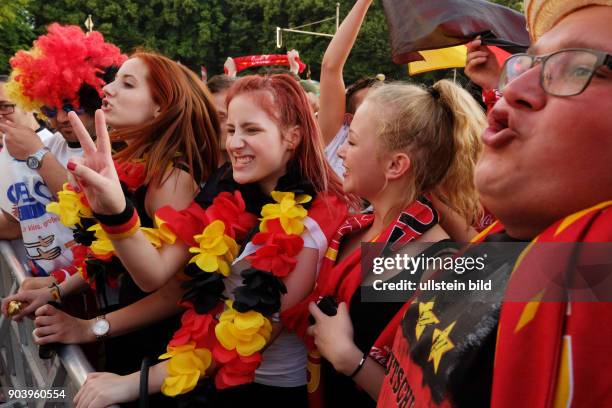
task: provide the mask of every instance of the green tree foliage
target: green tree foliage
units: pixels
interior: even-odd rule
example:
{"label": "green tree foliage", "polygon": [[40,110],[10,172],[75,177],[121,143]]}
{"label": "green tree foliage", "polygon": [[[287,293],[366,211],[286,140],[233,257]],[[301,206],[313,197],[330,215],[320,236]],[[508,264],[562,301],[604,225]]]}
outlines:
{"label": "green tree foliage", "polygon": [[31,23],[27,9],[28,4],[28,0],[12,0],[9,2],[0,2],[0,73],[6,73],[10,72],[9,59],[19,49],[27,48],[31,43],[35,37],[33,27]]}
{"label": "green tree foliage", "polygon": [[[31,4],[29,8],[37,34],[44,32],[44,27],[55,21],[67,24],[77,24],[82,26],[88,15],[92,14],[95,29],[101,31],[108,40],[118,45],[125,52],[141,47],[158,51],[199,71],[199,66],[204,64],[211,74],[221,72],[226,57],[273,53],[283,53],[293,48],[299,50],[302,59],[309,65],[313,78],[318,78],[322,57],[330,38],[284,32],[282,49],[276,49],[276,27],[294,27],[335,16],[335,2],[327,0],[164,0],[55,0],[51,2],[44,0],[30,0]],[[405,67],[397,67],[391,63],[386,24],[381,4],[377,2],[369,13],[346,69],[347,80],[351,81],[365,75],[374,75],[381,72],[395,78],[405,76]],[[304,28],[309,31],[335,33],[335,20]],[[349,11],[355,0],[341,0],[341,20]]]}
{"label": "green tree foliage", "polygon": [[107,40],[117,45],[125,52],[130,52],[137,48],[143,48],[158,51],[195,69],[200,63],[218,58],[217,43],[221,42],[220,31],[224,19],[221,1],[180,0],[55,0],[51,2],[44,0],[31,0],[34,5],[31,10],[38,33],[44,32],[44,27],[55,21],[67,24],[83,25],[88,15],[92,15],[95,30],[102,32]]}
{"label": "green tree foliage", "polygon": [[[95,30],[101,31],[109,41],[115,43],[126,53],[138,47],[158,51],[198,71],[201,64],[206,65],[210,74],[221,73],[226,57],[258,54],[283,53],[293,48],[300,52],[301,59],[308,64],[313,78],[318,78],[322,58],[330,38],[283,32],[283,48],[276,49],[276,27],[296,27],[335,16],[336,1],[329,0],[54,0],[11,0],[10,6],[0,6],[0,70],[6,69],[8,57],[17,49],[29,46],[33,38],[33,26],[36,35],[43,33],[47,25],[56,21],[65,24],[83,25],[88,15],[92,15]],[[345,70],[346,82],[352,82],[360,77],[383,73],[389,78],[406,78],[406,67],[392,64],[387,28],[381,1],[375,1],[366,18]],[[335,20],[303,28],[304,30],[329,33],[335,33]],[[340,4],[340,20],[344,18],[354,4],[354,0],[337,0]],[[493,0],[520,10],[521,0]],[[9,25],[3,24],[3,16],[14,22]],[[3,41],[8,35],[10,42]]]}
{"label": "green tree foliage", "polygon": [[[227,32],[231,33],[226,55],[233,56],[264,53],[277,53],[295,49],[299,51],[301,59],[308,64],[313,78],[319,78],[321,60],[331,38],[285,32],[282,34],[283,46],[280,50],[276,48],[276,27],[287,28],[295,27],[330,18],[333,20],[302,28],[302,30],[333,34],[335,30],[335,2],[327,0],[302,0],[298,1],[276,0],[234,0],[228,17],[230,21]],[[398,67],[391,62],[387,28],[381,3],[377,1],[369,11],[345,69],[346,82],[351,82],[363,76],[371,76],[382,72],[389,77],[397,78],[405,76],[405,67]],[[341,0],[340,5],[340,21],[344,18],[354,4],[354,0]],[[262,22],[254,29],[249,22],[252,17]],[[239,32],[250,32],[249,36],[239,36]]]}

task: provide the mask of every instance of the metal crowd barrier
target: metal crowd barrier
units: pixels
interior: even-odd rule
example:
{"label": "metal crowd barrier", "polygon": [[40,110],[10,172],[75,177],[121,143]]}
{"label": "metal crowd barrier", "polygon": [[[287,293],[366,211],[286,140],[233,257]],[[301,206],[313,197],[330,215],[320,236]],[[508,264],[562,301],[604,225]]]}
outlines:
{"label": "metal crowd barrier", "polygon": [[[72,399],[85,380],[88,373],[95,371],[78,345],[63,345],[59,349],[55,358],[47,360],[41,360],[38,356],[38,347],[32,340],[33,322],[25,318],[20,324],[0,316],[0,384],[5,392],[9,388],[13,390],[65,390],[66,399],[62,402],[49,402],[43,399],[29,400],[22,400],[0,403],[0,408],[18,407],[39,408],[61,408],[73,406]],[[16,293],[19,286],[28,275],[22,266],[11,243],[6,241],[0,241],[0,298]],[[4,395],[0,401],[8,401],[8,395]]]}

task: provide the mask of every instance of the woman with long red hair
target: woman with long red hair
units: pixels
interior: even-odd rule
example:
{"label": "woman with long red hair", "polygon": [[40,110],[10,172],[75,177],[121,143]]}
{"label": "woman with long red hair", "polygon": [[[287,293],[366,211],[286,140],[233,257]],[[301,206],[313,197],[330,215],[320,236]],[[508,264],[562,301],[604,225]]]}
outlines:
{"label": "woman with long red hair", "polygon": [[[104,115],[99,112],[96,118],[100,134],[96,145],[89,142],[83,160],[68,167],[80,183],[90,205],[113,244],[114,250],[137,283],[146,290],[170,279],[178,269],[188,263],[183,273],[189,278],[183,304],[186,308],[181,325],[161,358],[170,360],[151,368],[148,390],[174,396],[191,392],[199,384],[207,390],[203,395],[214,401],[215,406],[234,406],[264,399],[274,406],[306,406],[306,353],[301,339],[283,329],[280,313],[296,304],[312,291],[319,265],[328,247],[328,241],[349,208],[339,181],[325,160],[320,135],[306,95],[297,82],[287,75],[241,77],[231,88],[227,97],[228,116],[226,148],[231,162],[213,174],[195,201],[184,212],[162,207],[156,214],[157,227],[166,244],[156,249],[137,228],[138,218],[122,193],[109,150],[109,138],[104,132]],[[123,377],[107,373],[91,376],[75,398],[78,407],[104,406],[137,398],[139,372]],[[87,132],[80,126],[79,136],[86,144]],[[190,393],[201,398],[201,392]]]}
{"label": "woman with long red hair", "polygon": [[[112,171],[113,182],[119,187],[118,198],[128,197],[149,240],[158,247],[160,238],[153,222],[155,211],[169,204],[178,209],[186,208],[198,193],[201,185],[217,167],[220,126],[213,100],[205,85],[189,69],[163,56],[148,52],[136,52],[121,66],[114,81],[105,86],[102,109],[96,113],[106,118],[111,131],[110,137],[124,146],[112,156],[110,143],[105,152]],[[142,285],[125,272],[133,267],[128,258],[122,259],[119,245],[114,247],[91,212],[99,198],[89,195],[86,200],[75,184],[60,193],[60,203],[49,209],[59,213],[61,221],[75,229],[75,261],[73,271],[80,271],[57,285],[57,292],[61,297],[87,287],[86,281],[97,290],[104,314],[92,320],[77,319],[49,305],[48,291],[25,291],[8,300],[18,300],[38,305],[35,335],[38,343],[85,343],[109,336],[114,337],[161,320],[161,322],[117,339],[109,339],[106,343],[106,370],[126,374],[138,368],[144,356],[156,356],[163,352],[171,334],[180,325],[176,314],[181,310],[177,304],[182,292],[179,284],[170,278],[180,269],[176,266],[164,280],[158,279],[154,284]],[[106,125],[98,120],[98,130],[107,144],[109,139]],[[82,147],[90,155],[94,152],[90,141]],[[180,255],[181,262],[187,262],[188,256]],[[70,167],[80,159],[74,158]],[[84,130],[78,121],[79,130]]]}

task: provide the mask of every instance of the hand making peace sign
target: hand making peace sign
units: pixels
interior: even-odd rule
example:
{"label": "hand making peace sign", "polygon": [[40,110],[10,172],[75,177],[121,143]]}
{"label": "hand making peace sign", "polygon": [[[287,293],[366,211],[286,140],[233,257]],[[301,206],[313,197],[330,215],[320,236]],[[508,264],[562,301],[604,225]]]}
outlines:
{"label": "hand making peace sign", "polygon": [[68,169],[76,178],[80,187],[84,192],[93,211],[105,215],[112,215],[121,213],[125,208],[126,202],[112,158],[111,145],[103,111],[98,109],[95,113],[95,123],[97,139],[95,144],[80,119],[73,111],[68,114],[70,121],[83,149],[83,157],[72,157],[67,165]]}

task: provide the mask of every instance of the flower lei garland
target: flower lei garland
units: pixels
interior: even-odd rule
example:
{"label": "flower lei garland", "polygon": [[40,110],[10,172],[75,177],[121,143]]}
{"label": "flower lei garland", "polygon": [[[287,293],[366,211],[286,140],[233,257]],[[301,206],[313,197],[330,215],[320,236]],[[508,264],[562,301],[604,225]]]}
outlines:
{"label": "flower lei garland", "polygon": [[[155,218],[157,228],[139,228],[154,246],[159,247],[164,243],[173,244],[178,236],[190,245],[190,252],[195,254],[184,271],[189,280],[183,285],[188,289],[181,304],[187,308],[181,319],[181,327],[174,335],[161,359],[169,359],[168,374],[162,386],[162,392],[170,397],[192,391],[213,362],[219,367],[215,375],[215,388],[222,389],[254,381],[254,372],[262,361],[261,351],[270,339],[272,326],[267,317],[279,311],[281,295],[287,292],[282,279],[293,271],[297,263],[296,257],[303,247],[302,233],[308,206],[316,195],[307,184],[288,192],[273,191],[271,195],[275,203],[263,205],[258,231],[252,238],[252,243],[262,246],[253,254],[246,257],[252,266],[241,273],[244,285],[234,290],[235,301],[227,300],[223,295],[225,288],[223,281],[231,272],[231,264],[239,253],[238,242],[246,241],[248,234],[257,223],[257,217],[248,211],[240,191],[218,193],[206,210],[196,203],[179,213],[171,210],[171,216],[178,217],[178,222],[188,224],[198,219],[199,224],[194,227],[203,233],[189,236],[176,229],[163,219],[169,208],[159,210]],[[112,286],[116,286],[118,277],[108,272],[123,271],[122,263],[114,256],[112,242],[95,219],[84,194],[67,183],[58,195],[58,202],[50,203],[46,209],[58,215],[65,226],[74,229],[75,241],[79,244],[72,248],[74,256],[73,264],[94,289],[104,283],[104,278]],[[116,164],[126,197],[142,186],[144,179],[144,162]]]}
{"label": "flower lei garland", "polygon": [[[64,183],[63,190],[58,193],[58,201],[47,204],[47,211],[58,215],[62,224],[72,229],[76,245],[71,248],[73,255],[72,265],[74,270],[81,274],[94,290],[98,288],[102,289],[105,283],[114,288],[118,286],[118,280],[124,269],[119,259],[115,256],[112,242],[96,220],[84,193],[76,190],[74,186]],[[144,184],[145,176],[144,172],[145,166],[144,161],[133,161],[121,163],[114,162],[125,194],[128,199],[139,188]],[[139,228],[156,249],[164,243],[170,243],[172,238],[158,229],[143,227]]]}
{"label": "flower lei garland", "polygon": [[[257,223],[256,217],[247,211],[241,192],[237,190],[232,193],[220,192],[205,211],[196,203],[181,213],[189,213],[199,220],[202,233],[192,237],[190,252],[194,254],[184,272],[191,279],[184,284],[188,290],[183,299],[183,306],[188,307],[181,320],[181,327],[174,335],[161,359],[169,359],[166,377],[162,386],[162,392],[170,397],[192,391],[214,361],[217,368],[214,378],[215,388],[222,389],[252,382],[257,368],[262,360],[261,351],[270,339],[272,326],[268,317],[281,309],[281,295],[287,291],[282,279],[293,271],[297,263],[296,257],[303,247],[302,233],[304,229],[303,219],[309,214],[304,205],[311,203],[314,195],[302,194],[302,190],[291,192],[271,192],[274,203],[263,205],[258,231],[252,238],[253,243],[262,247],[246,258],[252,266],[241,273],[244,285],[234,290],[235,301],[228,300],[223,296],[224,286],[223,279],[231,274],[231,264],[239,253],[237,240],[247,242],[247,234]],[[179,223],[187,221],[179,211],[161,209],[155,216],[159,229],[174,232],[171,225],[165,222],[164,218],[176,218]]]}

